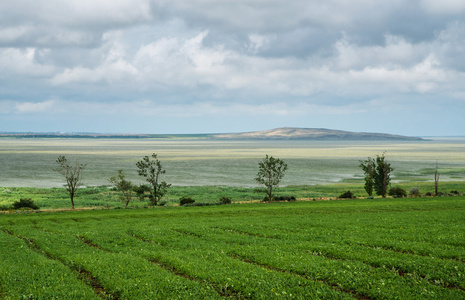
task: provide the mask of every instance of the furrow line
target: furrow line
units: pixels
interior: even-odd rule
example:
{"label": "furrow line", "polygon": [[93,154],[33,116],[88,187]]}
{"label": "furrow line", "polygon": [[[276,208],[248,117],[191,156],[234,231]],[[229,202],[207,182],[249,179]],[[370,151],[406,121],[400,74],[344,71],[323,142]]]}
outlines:
{"label": "furrow line", "polygon": [[[399,250],[397,249],[384,246],[372,246],[360,243],[356,243],[356,245],[357,245],[368,248],[375,249],[381,249],[386,251],[390,251],[398,253],[406,254],[410,255],[414,255],[422,257],[430,257],[430,256],[422,254],[417,253],[410,251]],[[452,257],[435,257],[441,260],[453,260],[465,263],[465,260],[463,259]]]}
{"label": "furrow line", "polygon": [[[456,289],[460,290],[465,291],[465,289],[459,286],[455,286],[451,284],[447,283],[444,283],[443,285],[435,283],[434,279],[427,279],[425,275],[418,274],[414,274],[431,284],[439,287],[443,287],[451,289]],[[349,259],[345,258],[338,257],[327,255],[329,254],[324,254],[320,252],[311,252],[311,254],[323,257],[329,259],[333,260],[337,260],[350,261]],[[396,267],[393,267],[389,270],[396,272],[399,276],[404,277],[412,273]],[[365,261],[356,259],[356,261],[362,262],[364,264],[373,268],[377,269],[381,269],[384,267]],[[418,254],[414,254],[412,255],[416,255]]]}
{"label": "furrow line", "polygon": [[96,278],[92,276],[92,274],[83,268],[81,267],[77,269],[79,276],[77,277],[88,285],[91,286],[94,291],[103,299],[109,299],[116,300],[120,299],[115,295],[113,294],[109,294]]}
{"label": "furrow line", "polygon": [[[455,286],[451,284],[447,283],[442,284],[438,284],[432,280],[427,279],[425,275],[415,274],[419,277],[433,285],[440,287],[459,290],[465,291],[465,289],[459,286]],[[350,259],[339,257],[325,253],[320,252],[310,251],[310,254],[326,258],[331,260],[338,261],[350,261]],[[262,238],[273,238],[271,237],[265,237],[248,233],[233,229],[227,229],[219,227],[211,227],[218,229],[228,232],[233,232],[239,234],[244,234],[250,236]],[[396,272],[399,276],[403,277],[407,275],[413,273],[397,268],[393,268],[392,271]],[[416,254],[412,252],[398,251],[391,249],[381,247],[377,247],[384,250],[413,255],[416,255],[426,257],[425,255]],[[176,232],[199,238],[202,238],[202,236],[198,234],[193,233],[180,230],[175,230]],[[375,269],[381,269],[382,267],[365,261],[361,261],[362,263]],[[263,267],[268,268],[272,270],[280,271],[279,269],[275,269],[269,266],[263,265]],[[364,245],[359,245],[364,247],[373,248],[377,248]],[[244,260],[244,262],[255,263],[250,261]],[[352,294],[351,290],[347,292]],[[293,274],[300,275],[297,273],[291,273]],[[366,298],[359,298],[362,299],[368,299]],[[335,286],[330,284],[329,284],[331,286]]]}
{"label": "furrow line", "polygon": [[[205,283],[206,281],[191,276],[185,273],[180,271],[171,265],[165,264],[154,258],[152,258],[147,261],[155,264],[161,268],[173,274],[187,279],[192,281],[201,282]],[[223,287],[219,287],[217,284],[210,282],[207,283],[220,295],[227,298],[232,297],[236,299],[251,299],[248,297],[246,297],[240,294],[240,291],[234,290],[229,286]],[[136,235],[132,233],[128,233],[129,235],[142,241],[142,242],[160,244],[158,243]],[[189,235],[189,233],[178,230],[173,231],[183,234]],[[192,235],[196,237],[200,238],[203,236],[197,235]],[[166,245],[159,244],[164,247]]]}
{"label": "furrow line", "polygon": [[100,250],[106,252],[112,252],[99,246],[93,243],[89,240],[87,239],[83,236],[77,236],[78,239],[84,243],[89,246]]}
{"label": "furrow line", "polygon": [[93,277],[91,273],[87,271],[82,267],[78,266],[72,268],[67,265],[66,262],[54,256],[40,248],[33,240],[22,236],[17,235],[7,229],[1,229],[8,234],[24,241],[31,250],[36,252],[51,260],[57,261],[64,265],[64,266],[77,273],[77,278],[82,281],[87,285],[91,287],[98,296],[103,299],[107,299],[118,300],[119,298],[115,295],[108,293],[95,277]]}
{"label": "furrow line", "polygon": [[276,268],[244,258],[234,254],[228,254],[228,256],[232,258],[240,261],[258,266],[269,270],[278,272],[282,273],[286,273],[298,276],[306,280],[319,282],[331,287],[337,291],[341,292],[355,296],[358,300],[371,300],[371,298],[367,296],[359,294],[357,291],[345,289],[336,284],[331,283],[321,279],[312,278],[300,273],[289,271],[284,270]]}
{"label": "furrow line", "polygon": [[257,234],[249,233],[251,232],[242,231],[235,229],[226,228],[216,227],[212,227],[210,228],[218,229],[222,230],[226,232],[231,232],[244,235],[260,238],[273,239],[281,240],[280,239],[282,238],[277,237],[265,236]]}
{"label": "furrow line", "polygon": [[150,240],[142,236],[136,234],[132,232],[126,232],[126,234],[128,234],[130,236],[143,242],[155,244],[164,247],[166,247],[166,245],[159,242],[156,242],[152,240]]}
{"label": "furrow line", "polygon": [[198,238],[202,238],[202,235],[195,233],[180,229],[171,229],[175,232],[186,235],[193,236]]}
{"label": "furrow line", "polygon": [[[227,298],[232,297],[236,299],[251,299],[240,294],[240,291],[233,289],[229,286],[225,287],[220,287],[216,284],[209,282],[208,283],[219,295]],[[205,283],[205,281],[191,276],[174,268],[173,266],[165,264],[153,258],[148,261],[155,264],[161,268],[173,274],[187,279],[193,281]]]}

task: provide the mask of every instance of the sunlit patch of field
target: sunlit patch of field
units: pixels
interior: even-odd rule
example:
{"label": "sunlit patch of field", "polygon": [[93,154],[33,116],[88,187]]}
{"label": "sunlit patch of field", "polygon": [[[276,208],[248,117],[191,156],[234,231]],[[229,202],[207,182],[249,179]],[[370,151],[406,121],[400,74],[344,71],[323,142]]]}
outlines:
{"label": "sunlit patch of field", "polygon": [[384,152],[394,168],[394,180],[399,181],[431,181],[437,160],[439,165],[442,180],[465,180],[465,139],[420,141],[415,142],[369,141],[223,141],[194,139],[190,140],[172,139],[0,139],[0,186],[19,186],[54,187],[63,185],[63,180],[58,173],[54,172],[56,158],[60,155],[64,155],[71,159],[87,164],[85,175],[85,185],[101,185],[108,184],[108,178],[115,175],[118,169],[123,169],[131,180],[141,182],[137,175],[135,163],[144,156],[157,153],[167,172],[164,179],[175,185],[206,185],[253,186],[259,160],[267,154],[284,159],[290,165],[282,185],[298,185],[321,184],[337,182],[363,182],[362,176],[358,161]]}

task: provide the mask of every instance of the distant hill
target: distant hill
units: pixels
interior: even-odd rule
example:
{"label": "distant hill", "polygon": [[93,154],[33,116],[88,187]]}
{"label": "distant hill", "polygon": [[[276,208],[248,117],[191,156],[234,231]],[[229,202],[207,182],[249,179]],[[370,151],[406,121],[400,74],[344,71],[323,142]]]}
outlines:
{"label": "distant hill", "polygon": [[94,133],[34,133],[28,132],[22,133],[4,132],[0,132],[0,137],[11,138],[72,138],[103,139],[107,138],[114,139],[152,139],[156,138],[165,139],[204,139],[237,140],[399,140],[414,141],[425,140],[421,138],[380,133],[351,132],[347,131],[326,129],[284,127],[270,130],[236,133],[212,134],[116,134]]}
{"label": "distant hill", "polygon": [[239,139],[262,140],[418,140],[423,140],[422,138],[380,133],[352,132],[339,130],[308,128],[302,128],[284,127],[275,129],[241,133],[219,134],[212,135],[212,137],[219,139]]}

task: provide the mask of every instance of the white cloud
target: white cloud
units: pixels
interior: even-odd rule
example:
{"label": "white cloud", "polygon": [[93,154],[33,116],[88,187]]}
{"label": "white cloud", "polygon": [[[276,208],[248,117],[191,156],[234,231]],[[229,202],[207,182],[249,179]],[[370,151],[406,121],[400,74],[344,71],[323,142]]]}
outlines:
{"label": "white cloud", "polygon": [[0,48],[0,72],[7,72],[11,75],[12,74],[22,74],[26,76],[50,76],[55,69],[53,66],[49,65],[42,64],[37,61],[40,56],[45,55],[48,50],[39,50],[35,48],[26,48],[22,49],[14,48]]}
{"label": "white cloud", "polygon": [[44,23],[58,26],[75,26],[82,27],[91,26],[97,24],[103,25],[110,24],[123,24],[152,19],[150,0],[102,0],[96,1],[88,0],[72,1],[50,0],[17,0],[15,1],[2,1],[0,4],[0,15],[5,22],[26,22],[39,24]]}
{"label": "white cloud", "polygon": [[408,66],[417,63],[422,60],[431,52],[431,45],[425,43],[415,44],[409,43],[402,37],[390,35],[385,35],[385,44],[381,46],[377,45],[360,46],[350,42],[350,39],[345,38],[337,42],[335,45],[337,52],[337,59],[334,66],[343,70],[352,69],[360,69],[369,66],[388,66],[392,67],[397,66]]}
{"label": "white cloud", "polygon": [[178,38],[163,38],[157,41],[141,47],[134,57],[134,64],[138,69],[142,71],[143,76],[138,77],[143,81],[154,81],[160,84],[171,86],[176,86],[195,87],[199,84],[216,84],[218,77],[223,78],[225,74],[225,60],[235,55],[234,53],[224,49],[220,46],[214,47],[207,47],[203,46],[203,41],[209,32],[204,31],[191,38],[186,39]]}
{"label": "white cloud", "polygon": [[0,44],[8,44],[20,39],[23,39],[28,36],[34,31],[34,27],[31,25],[22,25],[18,26],[14,26],[5,28],[0,28]]}
{"label": "white cloud", "polygon": [[117,59],[119,60],[106,61],[101,65],[93,69],[81,67],[79,66],[71,69],[67,68],[61,73],[56,75],[52,80],[52,83],[56,85],[60,85],[72,83],[99,83],[103,82],[110,83],[120,83],[129,79],[137,75],[138,71],[130,64],[122,59]]}
{"label": "white cloud", "polygon": [[27,113],[46,113],[53,112],[55,108],[56,102],[57,101],[51,100],[46,100],[48,101],[38,102],[28,102],[16,103],[15,106],[14,110],[15,112],[20,114]]}
{"label": "white cloud", "polygon": [[249,34],[248,38],[250,42],[249,43],[248,47],[253,54],[255,54],[261,50],[266,49],[268,48],[270,43],[273,38],[269,36],[265,35],[253,34]]}
{"label": "white cloud", "polygon": [[79,46],[86,47],[98,45],[102,36],[106,31],[127,26],[133,26],[153,21],[152,0],[118,0],[114,1],[104,0],[95,1],[89,0],[74,1],[46,0],[18,0],[16,1],[0,1],[0,17],[2,24],[0,31],[0,44],[19,45],[29,47],[48,47]]}
{"label": "white cloud", "polygon": [[449,14],[453,15],[465,13],[465,2],[461,0],[440,0],[442,1],[434,0],[422,0],[421,3],[426,11],[432,14]]}
{"label": "white cloud", "polygon": [[72,83],[118,83],[132,81],[134,77],[138,75],[138,70],[130,62],[126,61],[126,56],[125,47],[119,42],[120,34],[121,33],[115,32],[105,34],[104,37],[105,43],[100,50],[102,58],[100,64],[90,68],[81,66],[77,66],[72,68],[65,68],[62,72],[55,75],[51,80],[52,84],[57,85],[62,85]]}

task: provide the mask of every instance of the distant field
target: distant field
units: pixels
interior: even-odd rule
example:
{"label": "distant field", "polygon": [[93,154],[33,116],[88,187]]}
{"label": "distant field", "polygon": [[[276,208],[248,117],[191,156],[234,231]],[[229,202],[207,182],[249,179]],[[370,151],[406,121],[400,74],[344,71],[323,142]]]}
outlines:
{"label": "distant field", "polygon": [[452,197],[329,201],[230,205],[207,207],[172,207],[126,210],[108,210],[0,215],[0,298],[7,299],[287,299],[465,299],[465,196]]}
{"label": "distant field", "polygon": [[85,171],[85,184],[91,186],[108,185],[108,178],[115,175],[118,169],[123,169],[133,181],[142,182],[137,176],[135,163],[145,155],[158,154],[167,172],[164,180],[178,186],[224,186],[251,187],[255,186],[253,179],[257,173],[257,162],[267,154],[283,159],[289,164],[289,169],[283,181],[283,185],[300,185],[323,184],[339,182],[362,183],[362,176],[358,160],[387,151],[387,157],[394,168],[395,181],[432,181],[436,161],[438,161],[442,180],[447,181],[453,180],[465,181],[465,139],[438,139],[430,141],[413,142],[363,141],[218,141],[195,139],[186,140],[180,139],[15,139],[1,138],[0,143],[0,187],[60,187],[64,181],[54,170],[56,157],[62,155],[88,165]]}

